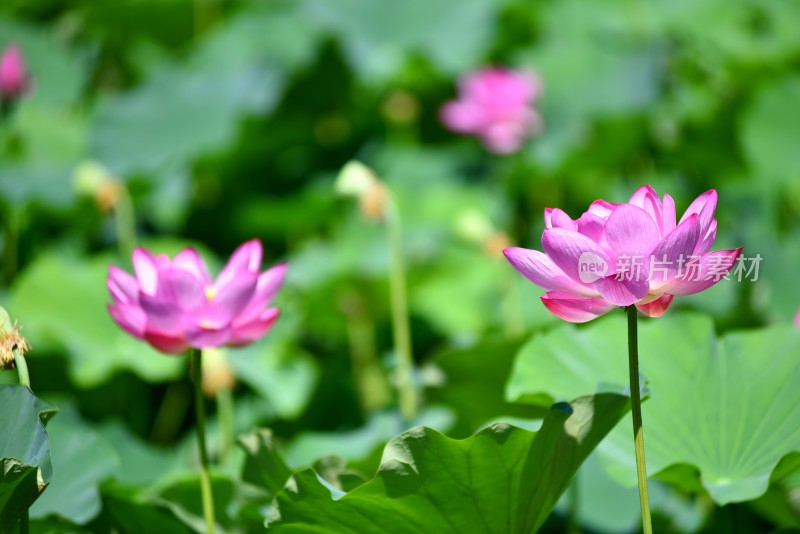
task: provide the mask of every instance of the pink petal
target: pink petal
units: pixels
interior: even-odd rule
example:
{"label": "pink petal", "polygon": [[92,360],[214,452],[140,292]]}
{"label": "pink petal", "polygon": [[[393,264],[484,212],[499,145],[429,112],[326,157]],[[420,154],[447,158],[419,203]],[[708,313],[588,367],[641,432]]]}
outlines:
{"label": "pink petal", "polygon": [[541,296],[542,302],[549,311],[558,317],[564,320],[577,323],[587,322],[613,310],[615,306],[600,298],[590,298],[580,297],[566,291],[551,291]]}
{"label": "pink petal", "polygon": [[663,286],[660,290],[679,296],[691,295],[707,289],[715,284],[727,274],[735,264],[742,248],[727,250],[722,250],[707,253],[683,266],[683,271],[680,276]]}
{"label": "pink petal", "polygon": [[229,283],[243,272],[257,273],[260,267],[262,255],[262,249],[260,241],[253,239],[241,245],[234,251],[226,265],[215,281],[214,287],[219,292]]}
{"label": "pink petal", "polygon": [[618,207],[608,217],[601,242],[612,251],[616,259],[622,256],[635,257],[642,259],[652,251],[659,241],[659,230],[654,220],[641,208],[626,204]]}
{"label": "pink petal", "polygon": [[186,335],[188,344],[193,347],[200,349],[212,347],[218,347],[227,344],[231,333],[231,327],[227,325],[221,328],[204,328],[198,325],[187,329]]}
{"label": "pink petal", "polygon": [[644,298],[649,291],[649,283],[646,273],[639,273],[628,279],[624,275],[618,281],[614,275],[599,279],[594,282],[594,287],[599,293],[601,297],[610,303],[619,306],[628,306]]}
{"label": "pink petal", "polygon": [[139,285],[136,279],[128,273],[112,264],[109,268],[109,276],[107,280],[107,286],[114,300],[119,303],[126,304],[134,304],[138,301]]}
{"label": "pink petal", "polygon": [[278,308],[270,308],[262,311],[259,315],[245,322],[235,321],[228,343],[230,345],[238,346],[248,344],[261,338],[271,327],[277,319],[280,313]]}
{"label": "pink petal", "polygon": [[156,259],[149,251],[138,246],[133,252],[132,259],[134,269],[139,286],[142,292],[151,295],[155,295],[158,285],[158,269]]}
{"label": "pink petal", "polygon": [[795,315],[794,324],[800,326],[800,309],[799,309],[796,316]]}
{"label": "pink petal", "polygon": [[666,293],[657,299],[645,304],[636,304],[637,309],[644,315],[650,317],[659,317],[664,314],[670,305],[673,299],[673,295]]}
{"label": "pink petal", "polygon": [[712,189],[698,196],[687,209],[682,217],[680,222],[682,222],[692,214],[698,214],[700,218],[701,235],[705,236],[714,218],[718,197],[716,190]]}
{"label": "pink petal", "polygon": [[711,223],[706,234],[698,243],[694,251],[694,255],[701,255],[707,253],[711,248],[716,238],[717,228],[717,222],[715,218]]}
{"label": "pink petal", "polygon": [[655,247],[651,254],[651,262],[649,266],[650,282],[650,287],[657,288],[671,280],[677,275],[681,258],[688,259],[693,253],[700,235],[699,216],[693,215],[680,224]]}
{"label": "pink petal", "polygon": [[581,269],[586,263],[587,257],[593,262],[604,263],[603,269],[591,272],[596,275],[585,281],[593,281],[598,277],[607,274],[614,264],[610,261],[608,252],[598,244],[582,234],[561,228],[544,229],[542,240],[543,248],[548,257],[568,276],[575,282],[581,283]]}
{"label": "pink petal", "polygon": [[280,288],[285,277],[287,265],[284,262],[271,268],[260,275],[258,279],[254,295],[244,310],[235,318],[234,325],[240,321],[246,321],[252,318],[257,318],[268,304],[272,301]]}
{"label": "pink petal", "polygon": [[229,324],[243,311],[254,296],[259,277],[258,272],[240,271],[236,277],[230,280],[223,286],[215,287],[216,293],[203,310],[203,320],[216,327]]}
{"label": "pink petal", "polygon": [[546,290],[565,290],[585,294],[593,293],[588,287],[575,281],[563,272],[548,256],[541,252],[517,247],[504,249],[503,253],[512,266],[530,281]]}
{"label": "pink petal", "polygon": [[658,198],[657,193],[653,187],[649,185],[644,185],[639,188],[634,192],[628,203],[644,209],[647,201],[647,196]]}
{"label": "pink petal", "polygon": [[578,232],[588,237],[594,241],[599,242],[602,236],[606,220],[590,212],[585,212],[576,222]]}
{"label": "pink petal", "polygon": [[607,219],[612,212],[622,204],[617,204],[611,203],[601,199],[600,199],[593,202],[590,206],[587,212],[596,215],[602,219]]}
{"label": "pink petal", "polygon": [[161,299],[174,303],[182,310],[189,312],[196,310],[206,303],[206,286],[203,282],[194,272],[172,267],[171,268],[161,271],[159,288],[156,296]]}
{"label": "pink petal", "polygon": [[195,249],[190,247],[182,250],[178,253],[172,263],[173,267],[185,270],[192,273],[205,285],[211,285],[212,281],[207,269],[205,263]]}
{"label": "pink petal", "polygon": [[144,335],[144,339],[159,351],[169,354],[180,354],[186,351],[189,347],[184,338],[183,335],[170,335],[155,331],[148,330]]}
{"label": "pink petal", "polygon": [[476,133],[485,122],[484,114],[480,107],[468,102],[458,101],[452,101],[445,104],[440,111],[440,117],[444,125],[449,129],[458,133]]}
{"label": "pink petal", "polygon": [[117,303],[108,306],[108,311],[115,322],[124,330],[136,338],[143,339],[147,321],[146,314],[142,309],[135,305]]}
{"label": "pink petal", "polygon": [[526,133],[525,129],[516,123],[510,122],[499,122],[489,124],[480,131],[478,133],[486,149],[495,154],[509,154],[515,152],[520,149],[524,140]]}
{"label": "pink petal", "polygon": [[577,225],[565,212],[557,208],[545,208],[545,220],[546,228],[563,228],[574,231],[577,230]]}
{"label": "pink petal", "polygon": [[139,298],[140,306],[147,316],[148,330],[156,329],[162,333],[171,336],[180,334],[187,319],[186,312],[180,307],[176,301],[158,296],[152,296],[140,291]]}

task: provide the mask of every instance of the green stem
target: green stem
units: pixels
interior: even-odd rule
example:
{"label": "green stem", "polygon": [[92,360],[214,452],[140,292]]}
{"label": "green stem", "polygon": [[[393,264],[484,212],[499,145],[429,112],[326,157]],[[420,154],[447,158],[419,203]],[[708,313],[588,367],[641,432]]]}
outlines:
{"label": "green stem", "polygon": [[203,511],[206,524],[206,534],[213,534],[215,530],[214,506],[211,482],[209,471],[209,464],[205,438],[205,426],[206,418],[204,400],[202,389],[202,356],[200,351],[196,349],[190,349],[195,395],[196,424],[198,447],[200,459],[200,473]]}
{"label": "green stem", "polygon": [[19,534],[29,534],[29,512],[27,508],[23,513],[19,520]]}
{"label": "green stem", "polygon": [[26,360],[22,353],[18,350],[14,350],[13,353],[14,355],[15,365],[17,369],[20,384],[25,386],[30,389],[30,380],[28,368]]}
{"label": "green stem", "polygon": [[579,489],[580,485],[579,480],[579,473],[576,473],[568,489],[568,525],[567,532],[570,534],[580,534],[579,504],[580,500]]}
{"label": "green stem", "polygon": [[121,185],[120,195],[114,207],[115,226],[117,243],[121,256],[128,257],[132,252],[136,244],[136,236],[135,217],[133,203],[125,185]]}
{"label": "green stem", "polygon": [[220,445],[219,461],[225,458],[232,447],[234,442],[234,430],[233,426],[234,410],[234,403],[232,390],[226,387],[218,389],[216,396],[219,417]]}
{"label": "green stem", "polygon": [[397,384],[399,395],[400,412],[406,421],[410,421],[415,418],[417,410],[417,402],[413,376],[413,360],[409,322],[406,298],[406,285],[401,220],[396,205],[390,197],[387,203],[387,221],[390,252],[390,296],[392,315],[392,324],[397,362]]}
{"label": "green stem", "polygon": [[629,376],[635,452],[640,502],[642,516],[643,534],[652,534],[652,527],[649,506],[643,430],[639,381],[638,352],[637,309],[632,305],[627,308],[628,327],[629,363]]}

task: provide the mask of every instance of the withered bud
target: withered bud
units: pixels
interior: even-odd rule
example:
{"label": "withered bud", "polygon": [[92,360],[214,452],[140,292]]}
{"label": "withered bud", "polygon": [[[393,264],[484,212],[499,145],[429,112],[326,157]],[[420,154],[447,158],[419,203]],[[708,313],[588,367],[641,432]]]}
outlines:
{"label": "withered bud", "polygon": [[215,397],[220,390],[227,389],[232,389],[236,386],[237,382],[229,361],[227,351],[220,348],[207,348],[202,351],[203,364],[202,369],[202,388],[205,395],[209,397]]}
{"label": "withered bud", "polygon": [[29,348],[25,339],[20,333],[15,323],[12,323],[9,315],[5,309],[0,306],[0,369],[9,370],[15,370],[16,366],[14,352],[17,351],[23,356],[27,353]]}
{"label": "withered bud", "polygon": [[77,192],[93,198],[99,209],[106,213],[112,210],[117,204],[123,192],[123,184],[103,165],[97,161],[87,160],[78,165],[73,173],[74,186]]}
{"label": "withered bud", "polygon": [[376,221],[381,221],[385,218],[388,196],[388,192],[385,186],[381,182],[376,181],[359,197],[359,206],[363,215],[369,219]]}
{"label": "withered bud", "polygon": [[336,179],[335,188],[341,194],[348,196],[356,197],[359,201],[360,210],[365,217],[375,221],[380,221],[385,218],[389,197],[389,193],[387,188],[371,169],[359,161],[349,161],[342,169]]}

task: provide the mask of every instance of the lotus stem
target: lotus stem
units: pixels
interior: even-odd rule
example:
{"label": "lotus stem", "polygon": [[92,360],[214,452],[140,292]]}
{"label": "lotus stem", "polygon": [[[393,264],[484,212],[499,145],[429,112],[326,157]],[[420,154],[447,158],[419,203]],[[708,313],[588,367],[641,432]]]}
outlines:
{"label": "lotus stem", "polygon": [[121,185],[118,199],[114,206],[114,218],[117,243],[120,255],[127,258],[131,253],[136,245],[136,227],[134,210],[132,201],[129,193],[125,185]]}
{"label": "lotus stem", "polygon": [[413,376],[413,360],[409,322],[406,298],[406,274],[405,270],[401,220],[394,199],[388,198],[386,218],[390,251],[390,295],[392,315],[392,325],[397,363],[397,385],[399,396],[399,405],[401,414],[406,421],[410,421],[415,418],[417,411],[417,402]]}
{"label": "lotus stem", "polygon": [[213,534],[215,530],[214,504],[212,488],[209,470],[209,464],[205,438],[205,422],[206,418],[204,400],[202,389],[202,353],[197,349],[190,349],[195,393],[196,426],[199,456],[200,456],[200,473],[203,513],[206,524],[206,534]]}
{"label": "lotus stem", "polygon": [[13,352],[15,365],[17,369],[19,381],[20,384],[29,388],[30,390],[30,380],[28,368],[26,360],[24,356],[21,351],[15,349]]}
{"label": "lotus stem", "polygon": [[645,456],[643,425],[641,411],[641,403],[639,382],[637,312],[635,305],[627,307],[628,326],[629,370],[631,405],[637,473],[643,531],[644,534],[652,534],[652,528],[649,504]]}

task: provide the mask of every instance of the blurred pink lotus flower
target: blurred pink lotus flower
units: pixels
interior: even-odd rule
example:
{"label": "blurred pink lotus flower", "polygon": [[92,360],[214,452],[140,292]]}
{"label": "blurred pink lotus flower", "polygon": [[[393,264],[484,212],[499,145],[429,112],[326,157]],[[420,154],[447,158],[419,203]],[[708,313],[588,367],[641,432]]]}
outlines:
{"label": "blurred pink lotus flower", "polygon": [[262,252],[260,241],[252,240],[238,247],[215,280],[210,277],[204,262],[193,248],[185,248],[172,260],[165,255],[155,256],[143,248],[135,248],[132,257],[135,277],[115,266],[110,266],[107,285],[114,302],[109,307],[110,314],[118,325],[133,336],[146,341],[163,353],[178,354],[191,347],[199,349],[226,345],[235,346],[246,345],[260,338],[268,331],[279,315],[279,308],[268,307],[282,284],[287,269],[284,263],[259,274]]}
{"label": "blurred pink lotus flower", "polygon": [[628,203],[614,204],[601,200],[594,201],[580,218],[573,220],[560,209],[545,209],[545,228],[542,238],[543,252],[519,248],[508,248],[503,252],[512,266],[531,281],[549,291],[540,297],[547,309],[560,318],[572,322],[586,322],[606,313],[618,306],[635,305],[645,316],[658,317],[666,311],[674,297],[694,294],[713,286],[732,269],[742,248],[709,252],[715,239],[717,225],[714,215],[717,203],[716,190],[707,191],[695,199],[677,224],[674,200],[667,194],[661,200],[651,186],[643,186],[635,192]]}
{"label": "blurred pink lotus flower", "polygon": [[795,317],[794,321],[795,325],[796,325],[800,326],[800,309],[798,309],[798,311]]}
{"label": "blurred pink lotus flower", "polygon": [[535,134],[541,129],[541,119],[539,113],[533,107],[541,92],[541,81],[532,73],[511,70],[500,67],[489,67],[469,74],[460,80],[458,99],[448,102],[442,107],[440,117],[445,126],[455,132],[478,136],[488,151],[499,154],[508,154],[519,150],[525,138]]}
{"label": "blurred pink lotus flower", "polygon": [[20,97],[27,89],[29,85],[29,81],[24,58],[20,49],[16,44],[11,44],[6,47],[0,55],[0,99],[4,101],[11,101]]}

